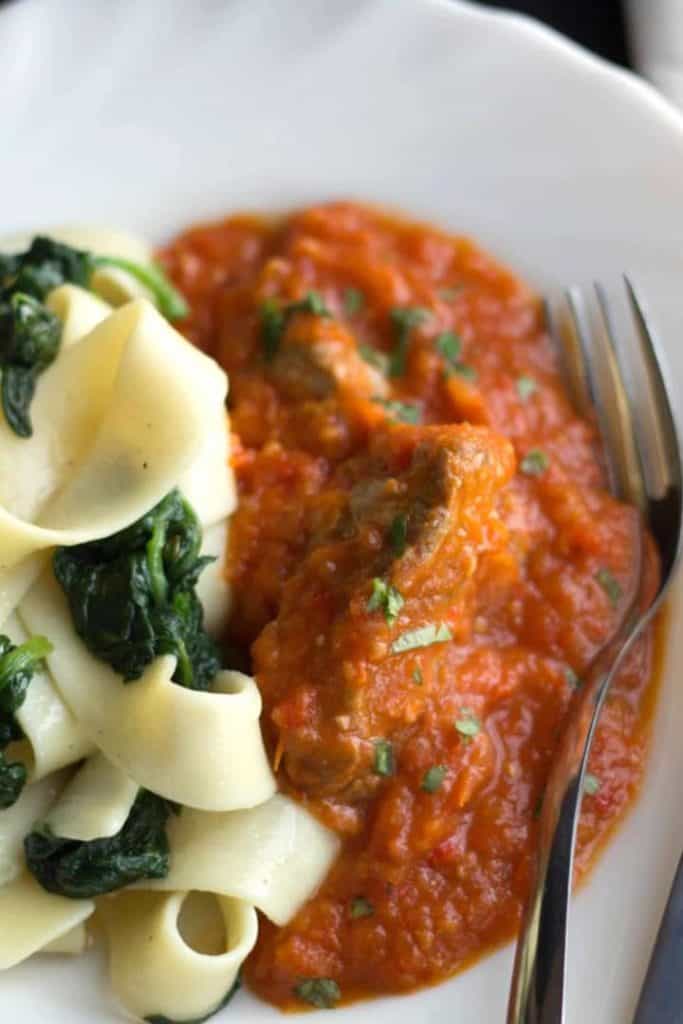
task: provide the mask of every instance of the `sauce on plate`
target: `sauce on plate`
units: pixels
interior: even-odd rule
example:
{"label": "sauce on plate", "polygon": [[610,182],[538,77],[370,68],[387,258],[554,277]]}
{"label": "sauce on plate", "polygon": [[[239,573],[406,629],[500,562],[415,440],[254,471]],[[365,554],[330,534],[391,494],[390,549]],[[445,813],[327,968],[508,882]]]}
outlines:
{"label": "sauce on plate", "polygon": [[[231,526],[229,570],[235,596],[228,634],[231,646],[249,650],[264,703],[263,729],[280,785],[340,835],[343,850],[322,888],[283,929],[261,920],[259,942],[246,967],[246,981],[261,997],[286,1008],[409,990],[444,978],[515,934],[527,885],[545,779],[559,731],[588,662],[615,628],[631,585],[638,518],[607,492],[594,423],[577,416],[564,390],[536,295],[471,241],[361,205],[340,202],[308,208],[280,221],[243,215],[189,229],[163,251],[161,260],[192,306],[182,331],[228,371],[239,505]],[[578,839],[577,870],[582,876],[636,794],[645,764],[654,690],[654,637],[652,629],[635,645],[610,693],[592,751]],[[650,546],[646,566],[653,589],[658,569]],[[334,981],[316,989],[306,979]]]}

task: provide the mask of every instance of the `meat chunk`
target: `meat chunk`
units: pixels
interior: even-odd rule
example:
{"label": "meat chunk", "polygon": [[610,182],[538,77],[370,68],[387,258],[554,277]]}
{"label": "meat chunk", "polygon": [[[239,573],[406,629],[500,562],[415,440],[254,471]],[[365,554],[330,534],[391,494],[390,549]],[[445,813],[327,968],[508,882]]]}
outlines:
{"label": "meat chunk", "polygon": [[386,379],[359,355],[354,336],[340,322],[300,314],[296,316],[288,327],[272,363],[270,375],[280,391],[291,401],[322,400],[341,390],[346,390],[365,398],[385,397],[387,390]]}
{"label": "meat chunk", "polygon": [[[374,767],[376,737],[388,737],[416,718],[426,698],[424,688],[416,687],[411,675],[412,655],[395,648],[396,637],[432,624],[444,624],[455,633],[458,618],[464,616],[476,593],[476,572],[482,554],[506,545],[509,537],[497,514],[497,495],[514,470],[513,452],[505,439],[485,429],[462,425],[431,427],[390,427],[378,432],[367,460],[347,466],[335,482],[338,489],[347,488],[336,519],[316,537],[298,571],[286,584],[278,617],[266,628],[254,646],[255,665],[267,712],[276,729],[285,772],[297,787],[317,796],[343,792],[346,799],[364,799],[379,783]],[[396,589],[402,598],[391,614],[384,614],[369,601],[376,578]],[[441,642],[424,657],[444,657],[449,645]]]}

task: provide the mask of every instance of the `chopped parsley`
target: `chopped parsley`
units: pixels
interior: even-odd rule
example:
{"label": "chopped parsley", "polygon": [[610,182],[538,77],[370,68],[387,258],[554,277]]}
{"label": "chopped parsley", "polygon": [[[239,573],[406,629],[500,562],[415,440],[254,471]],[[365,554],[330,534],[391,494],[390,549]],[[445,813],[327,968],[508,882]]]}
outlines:
{"label": "chopped parsley", "polygon": [[577,689],[582,685],[582,681],[576,672],[568,665],[564,667],[564,673],[567,684],[573,689]]}
{"label": "chopped parsley", "polygon": [[453,366],[457,365],[462,349],[462,342],[459,336],[452,331],[441,332],[436,338],[435,342],[437,349],[442,356]]}
{"label": "chopped parsley", "polygon": [[396,557],[399,558],[404,554],[407,543],[407,516],[400,514],[393,519],[389,529],[389,537],[392,548]]}
{"label": "chopped parsley", "polygon": [[446,642],[452,639],[452,634],[447,625],[441,623],[440,625],[430,624],[404,633],[397,637],[391,645],[391,652],[395,654],[402,653],[410,650],[429,646],[439,643]]}
{"label": "chopped parsley", "polygon": [[603,567],[598,570],[595,575],[596,580],[607,596],[613,608],[617,607],[622,597],[622,589],[618,581],[608,569]]}
{"label": "chopped parsley", "polygon": [[460,362],[446,368],[445,375],[446,379],[453,376],[457,376],[471,383],[475,383],[478,377],[476,369],[470,365]]}
{"label": "chopped parsley", "polygon": [[546,453],[539,449],[533,449],[528,452],[525,457],[521,460],[520,467],[521,472],[528,476],[541,476],[548,468],[550,461]]}
{"label": "chopped parsley", "polygon": [[423,685],[423,675],[421,669],[417,667],[413,669],[411,676],[414,683],[419,686]]}
{"label": "chopped parsley", "polygon": [[343,303],[344,313],[350,317],[355,315],[363,308],[365,301],[365,297],[362,291],[354,287],[349,287],[344,290]]}
{"label": "chopped parsley", "polygon": [[461,362],[462,342],[461,338],[453,331],[445,331],[438,335],[435,340],[436,348],[443,357],[446,365],[445,372],[446,379],[452,376],[456,375],[473,382],[477,380],[477,374],[473,367]]}
{"label": "chopped parsley", "polygon": [[264,356],[267,361],[271,361],[277,353],[284,332],[292,316],[298,313],[307,313],[321,317],[331,317],[331,313],[326,306],[322,296],[317,292],[310,289],[302,299],[280,306],[275,299],[271,298],[265,300],[261,305],[260,311],[261,319],[261,334]]}
{"label": "chopped parsley", "polygon": [[424,775],[421,784],[421,789],[429,793],[433,793],[439,789],[443,783],[448,769],[442,765],[435,765],[428,770]]}
{"label": "chopped parsley", "polygon": [[309,978],[299,982],[293,989],[295,995],[303,1001],[314,1007],[324,1009],[332,1009],[342,996],[338,983],[331,978]]}
{"label": "chopped parsley", "polygon": [[468,742],[477,735],[481,730],[481,722],[466,708],[461,709],[461,717],[457,719],[454,723],[455,728],[462,737],[464,742]]}
{"label": "chopped parsley", "polygon": [[530,376],[524,375],[517,378],[517,391],[521,401],[526,402],[537,390],[537,382]]}
{"label": "chopped parsley", "polygon": [[405,373],[408,347],[412,330],[423,323],[432,316],[431,311],[421,307],[394,307],[390,313],[395,336],[395,346],[391,356],[389,367],[389,374],[393,377],[400,377]]}
{"label": "chopped parsley", "polygon": [[385,776],[389,776],[393,775],[395,766],[393,748],[391,743],[384,739],[377,739],[374,743],[374,772],[378,775]]}
{"label": "chopped parsley", "polygon": [[410,403],[393,400],[387,400],[379,398],[374,398],[373,401],[383,407],[389,415],[401,422],[412,424],[418,424],[421,419],[421,409],[419,405],[415,403]]}
{"label": "chopped parsley", "polygon": [[356,919],[371,916],[374,914],[374,905],[364,897],[360,896],[353,899],[350,905],[350,915],[352,919]]}
{"label": "chopped parsley", "polygon": [[439,297],[445,301],[451,301],[457,297],[464,289],[464,285],[460,285],[450,286],[439,289]]}
{"label": "chopped parsley", "polygon": [[382,610],[388,624],[392,624],[396,619],[400,610],[404,604],[404,600],[401,594],[394,586],[375,576],[372,582],[373,590],[366,607],[370,611]]}
{"label": "chopped parsley", "polygon": [[374,348],[371,345],[363,344],[358,345],[358,352],[365,362],[372,366],[386,376],[389,370],[389,357],[383,352]]}
{"label": "chopped parsley", "polygon": [[584,792],[588,795],[593,796],[599,791],[601,784],[599,778],[590,773],[586,773],[584,777]]}

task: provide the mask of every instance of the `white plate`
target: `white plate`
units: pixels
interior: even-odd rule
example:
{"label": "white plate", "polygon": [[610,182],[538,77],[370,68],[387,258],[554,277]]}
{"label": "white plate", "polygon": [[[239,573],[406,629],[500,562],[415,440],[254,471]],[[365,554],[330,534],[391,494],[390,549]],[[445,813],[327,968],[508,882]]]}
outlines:
{"label": "white plate", "polygon": [[[653,91],[528,21],[445,0],[149,0],[23,1],[0,8],[0,95],[2,99],[2,155],[0,159],[0,232],[65,221],[114,223],[162,239],[189,222],[243,208],[281,208],[343,195],[386,203],[473,235],[542,288],[630,271],[646,286],[676,378],[683,374],[683,121]],[[683,666],[683,609],[678,608],[644,795],[575,905],[572,927],[568,1024],[624,1024],[629,1020],[683,837],[683,809],[679,781],[683,774],[683,694],[672,667]],[[120,1019],[108,1000],[106,981],[91,965],[42,959],[11,972],[0,980],[1,1017],[16,1024],[112,1024]],[[414,996],[382,1000],[336,1011],[339,1021],[396,1024],[452,1020],[462,1024],[492,1024],[503,1020],[511,955],[509,947],[449,983]],[[223,1015],[244,1024],[282,1020],[277,1012],[242,994]]]}

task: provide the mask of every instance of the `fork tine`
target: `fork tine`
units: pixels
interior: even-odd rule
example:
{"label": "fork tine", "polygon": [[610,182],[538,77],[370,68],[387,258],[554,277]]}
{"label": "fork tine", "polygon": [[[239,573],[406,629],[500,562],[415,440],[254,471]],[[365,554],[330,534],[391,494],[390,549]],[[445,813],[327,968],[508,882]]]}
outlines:
{"label": "fork tine", "polygon": [[678,448],[678,432],[662,371],[665,363],[653,330],[649,326],[642,302],[629,278],[624,275],[626,291],[637,329],[638,339],[650,391],[652,417],[652,452],[654,459],[647,467],[647,477],[654,493],[660,498],[671,485],[680,487],[682,476],[680,461],[670,456]]}
{"label": "fork tine", "polygon": [[613,313],[604,288],[597,281],[594,286],[613,373],[616,379],[616,397],[620,405],[621,448],[625,478],[625,492],[623,496],[636,505],[644,514],[647,510],[646,503],[645,468],[647,461],[647,446],[638,419],[634,412],[638,405],[638,386],[633,370],[633,361],[623,342],[623,337],[615,327]]}
{"label": "fork tine", "polygon": [[[681,515],[682,471],[678,429],[662,371],[666,365],[655,335],[648,322],[643,303],[630,279],[624,274],[624,281],[629,302],[637,330],[637,336],[644,369],[648,396],[643,419],[647,418],[649,447],[645,467],[645,478],[648,494],[648,516],[651,526],[657,534],[667,524],[680,522]],[[660,551],[663,572],[669,572],[678,558],[681,541],[680,534],[678,545],[670,550]]]}
{"label": "fork tine", "polygon": [[640,492],[635,493],[633,487],[635,477],[633,453],[628,451],[632,438],[628,401],[612,344],[609,326],[604,320],[599,331],[593,329],[582,291],[575,286],[566,291],[568,306],[581,353],[593,411],[597,418],[602,444],[602,449],[611,491],[619,499],[631,501],[640,499]]}
{"label": "fork tine", "polygon": [[549,302],[546,298],[543,303],[546,326],[560,370],[561,377],[568,391],[573,406],[583,414],[590,417],[592,411],[591,400],[582,354],[576,331],[567,332],[563,329],[565,325],[557,319]]}

